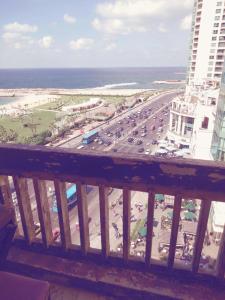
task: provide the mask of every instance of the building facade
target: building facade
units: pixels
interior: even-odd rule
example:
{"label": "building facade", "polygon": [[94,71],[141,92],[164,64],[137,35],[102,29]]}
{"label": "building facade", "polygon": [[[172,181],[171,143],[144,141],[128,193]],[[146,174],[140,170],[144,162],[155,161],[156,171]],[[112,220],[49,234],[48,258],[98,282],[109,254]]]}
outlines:
{"label": "building facade", "polygon": [[224,69],[221,81],[220,93],[218,102],[214,128],[211,151],[214,160],[218,160],[225,161],[225,67]]}
{"label": "building facade", "polygon": [[189,61],[187,73],[187,77],[186,88],[184,96],[177,97],[172,101],[172,105],[170,113],[170,123],[168,135],[170,139],[174,139],[176,143],[183,147],[190,147],[193,151],[193,156],[197,158],[209,159],[211,154],[211,144],[213,133],[217,101],[218,101],[219,89],[222,73],[223,65],[225,58],[225,0],[195,0],[192,19],[192,24]]}
{"label": "building facade", "polygon": [[225,54],[225,1],[213,0],[195,0],[192,19],[192,26],[190,48],[190,52],[187,79],[187,84],[191,85],[193,81],[196,84],[206,79],[216,79],[220,80],[222,74],[222,70]]}

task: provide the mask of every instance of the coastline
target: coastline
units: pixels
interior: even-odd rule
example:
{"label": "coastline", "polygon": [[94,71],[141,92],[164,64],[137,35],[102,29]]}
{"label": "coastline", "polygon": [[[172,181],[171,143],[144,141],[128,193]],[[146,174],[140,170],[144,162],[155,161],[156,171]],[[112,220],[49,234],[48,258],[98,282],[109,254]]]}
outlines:
{"label": "coastline", "polygon": [[2,109],[12,110],[17,109],[22,107],[20,106],[26,106],[26,108],[33,108],[40,105],[55,101],[61,97],[59,96],[68,95],[77,95],[108,96],[131,96],[140,93],[145,92],[150,90],[148,89],[98,89],[94,88],[78,89],[55,89],[51,88],[45,89],[32,89],[0,89],[0,97],[15,97],[15,101],[6,104],[0,105]]}

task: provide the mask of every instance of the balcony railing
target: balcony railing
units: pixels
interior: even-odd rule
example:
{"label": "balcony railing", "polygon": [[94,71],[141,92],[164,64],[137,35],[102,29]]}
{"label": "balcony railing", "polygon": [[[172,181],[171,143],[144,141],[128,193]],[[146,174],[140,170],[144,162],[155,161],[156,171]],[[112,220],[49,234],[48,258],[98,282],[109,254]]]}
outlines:
{"label": "balcony railing", "polygon": [[[172,273],[175,267],[177,239],[180,232],[180,219],[183,199],[200,199],[200,209],[197,224],[197,229],[192,258],[189,272],[198,273],[211,205],[211,201],[225,202],[225,164],[219,162],[176,159],[171,160],[154,158],[146,155],[131,155],[103,153],[82,152],[65,149],[56,149],[43,147],[14,145],[0,145],[0,202],[7,206],[13,206],[10,178],[13,179],[18,202],[18,206],[23,232],[22,237],[17,233],[15,243],[24,247],[29,250],[37,250],[48,253],[54,252],[61,257],[72,251],[74,257],[86,257],[93,252],[90,246],[89,219],[86,185],[98,186],[99,196],[100,234],[101,248],[90,257],[96,261],[115,260],[125,267],[131,262],[133,267],[137,263],[150,270],[158,263],[152,258],[155,196],[158,193],[173,196],[173,214],[171,224],[171,232],[167,259],[164,269]],[[146,210],[147,216],[146,225],[147,229],[145,250],[143,260],[137,261],[131,254],[131,221],[132,191],[147,193],[147,203]],[[107,189],[111,187],[122,191],[122,227],[123,231],[121,256],[114,257],[110,250],[109,200]],[[67,205],[65,182],[75,183],[77,188],[80,245],[76,246],[72,243],[72,239],[69,213]],[[54,182],[55,192],[58,210],[57,214],[60,231],[60,242],[55,242],[53,236],[46,181]],[[224,279],[225,267],[225,232],[223,232],[216,262],[214,276]],[[30,197],[28,178],[33,184],[41,233],[41,238],[37,239],[35,232],[33,209]]]}

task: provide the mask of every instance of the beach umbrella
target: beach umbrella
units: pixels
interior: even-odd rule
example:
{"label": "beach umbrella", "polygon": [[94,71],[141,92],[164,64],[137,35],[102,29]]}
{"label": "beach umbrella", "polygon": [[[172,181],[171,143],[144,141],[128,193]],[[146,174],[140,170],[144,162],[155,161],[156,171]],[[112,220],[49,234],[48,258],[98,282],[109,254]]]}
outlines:
{"label": "beach umbrella", "polygon": [[174,218],[173,217],[173,211],[169,211],[167,214],[167,217],[170,219]]}
{"label": "beach umbrella", "polygon": [[145,237],[147,234],[147,227],[142,227],[139,231],[138,233],[142,236],[140,237]]}
{"label": "beach umbrella", "polygon": [[196,207],[195,206],[192,202],[190,202],[186,204],[185,207],[187,210],[191,211],[195,211]]}
{"label": "beach umbrella", "polygon": [[161,144],[168,144],[168,142],[164,140],[159,140],[158,143]]}
{"label": "beach umbrella", "polygon": [[177,156],[183,157],[184,153],[180,150],[176,151],[173,153]]}
{"label": "beach umbrella", "polygon": [[167,150],[173,152],[171,151],[176,151],[178,149],[173,146],[167,146],[166,148]]}
{"label": "beach umbrella", "polygon": [[192,212],[188,211],[190,212],[186,212],[184,215],[185,220],[191,221],[196,220],[196,215]]}
{"label": "beach umbrella", "polygon": [[160,149],[155,152],[158,154],[164,154],[168,153],[168,151],[164,149]]}
{"label": "beach umbrella", "polygon": [[164,200],[164,195],[162,194],[155,194],[155,200],[159,202],[165,201]]}

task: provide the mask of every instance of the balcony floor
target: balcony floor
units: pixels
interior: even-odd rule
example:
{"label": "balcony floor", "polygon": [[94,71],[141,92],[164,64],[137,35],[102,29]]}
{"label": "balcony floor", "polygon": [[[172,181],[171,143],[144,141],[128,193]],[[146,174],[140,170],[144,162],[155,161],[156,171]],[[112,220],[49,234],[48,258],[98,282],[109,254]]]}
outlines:
{"label": "balcony floor", "polygon": [[51,300],[112,300],[116,299],[116,298],[108,296],[105,296],[98,293],[87,291],[86,291],[82,289],[66,287],[66,286],[51,284],[50,290],[50,294]]}
{"label": "balcony floor", "polygon": [[39,253],[28,251],[17,246],[13,246],[10,250],[6,264],[5,269],[10,272],[14,272],[48,281],[53,285],[52,290],[53,300],[111,299],[145,299],[171,299],[198,300],[202,299],[207,300],[225,300],[225,288],[224,281],[219,283],[211,277],[206,280],[202,280],[199,275],[195,276],[189,272],[189,274],[179,271],[175,274],[168,273],[165,269],[151,273],[144,268],[136,265],[135,270],[131,267],[117,266],[106,263],[94,263],[87,259],[79,259],[73,260]]}

